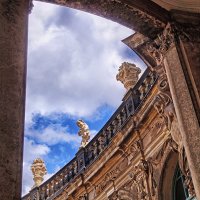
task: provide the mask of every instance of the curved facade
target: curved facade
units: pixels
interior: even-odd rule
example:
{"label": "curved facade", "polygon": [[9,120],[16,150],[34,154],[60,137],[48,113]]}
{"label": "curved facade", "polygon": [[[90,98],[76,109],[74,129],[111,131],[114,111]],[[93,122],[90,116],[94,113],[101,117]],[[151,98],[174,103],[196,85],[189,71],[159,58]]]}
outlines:
{"label": "curved facade", "polygon": [[[175,172],[177,164],[183,176],[190,199],[196,196],[196,199],[200,199],[200,115],[200,87],[199,82],[200,67],[199,63],[200,47],[200,16],[198,12],[199,2],[194,0],[195,10],[188,9],[189,1],[185,1],[180,7],[174,2],[170,4],[170,9],[166,5],[166,0],[161,6],[161,1],[137,0],[122,0],[80,1],[46,0],[46,2],[67,6],[96,14],[120,23],[135,30],[135,34],[123,41],[140,56],[147,65],[150,70],[126,96],[122,104],[111,119],[102,130],[108,132],[100,132],[85,148],[77,153],[76,157],[52,178],[45,183],[30,192],[24,199],[150,199],[174,199],[172,187],[174,182],[172,176]],[[3,186],[0,191],[0,199],[13,200],[20,200],[22,162],[23,134],[26,70],[27,36],[28,14],[30,10],[31,1],[23,0],[2,0],[0,4],[0,56],[0,150],[1,154],[0,161],[0,185]]]}

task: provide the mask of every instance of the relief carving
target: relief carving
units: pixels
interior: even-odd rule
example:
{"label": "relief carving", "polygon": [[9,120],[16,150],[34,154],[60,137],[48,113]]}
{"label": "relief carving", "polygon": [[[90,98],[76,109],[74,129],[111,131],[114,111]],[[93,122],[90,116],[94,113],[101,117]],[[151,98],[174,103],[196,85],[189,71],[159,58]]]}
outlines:
{"label": "relief carving", "polygon": [[162,65],[163,59],[165,54],[172,45],[174,42],[174,33],[170,24],[168,24],[165,28],[163,32],[160,34],[158,36],[154,41],[147,42],[147,43],[144,48],[144,52],[145,50],[155,61],[158,66],[161,65]]}
{"label": "relief carving", "polygon": [[156,182],[154,178],[153,170],[153,166],[150,162],[143,159],[142,158],[137,166],[135,166],[134,170],[130,175],[137,189],[138,199],[143,200],[151,200],[155,199],[156,190],[157,186]]}
{"label": "relief carving", "polygon": [[182,172],[185,177],[185,183],[191,196],[195,196],[194,187],[192,181],[190,172],[186,156],[185,151],[182,140],[182,138],[179,127],[173,104],[170,96],[165,93],[161,93],[156,96],[156,100],[154,106],[158,113],[164,121],[166,128],[166,132],[170,134],[169,135],[162,147],[156,156],[152,161],[155,165],[158,165],[161,161],[164,154],[168,146],[174,151],[178,152],[179,156],[178,163],[179,161],[179,166]]}
{"label": "relief carving", "polygon": [[96,193],[97,195],[103,191],[107,186],[107,185],[113,181],[124,171],[128,164],[128,160],[126,159],[124,159],[119,165],[107,173],[106,174],[103,179],[101,183],[96,186]]}
{"label": "relief carving", "polygon": [[126,183],[124,185],[114,192],[112,192],[114,193],[107,198],[110,200],[136,200],[138,199],[136,193],[137,195],[137,192],[134,184],[133,183],[132,179],[131,181],[129,181]]}

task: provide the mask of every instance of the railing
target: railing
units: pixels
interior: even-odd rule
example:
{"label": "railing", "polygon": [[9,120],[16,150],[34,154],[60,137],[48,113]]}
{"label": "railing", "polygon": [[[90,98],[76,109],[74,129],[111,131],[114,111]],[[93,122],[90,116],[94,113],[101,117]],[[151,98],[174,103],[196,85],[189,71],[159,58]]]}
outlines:
{"label": "railing", "polygon": [[143,73],[143,74],[133,89],[129,90],[127,94],[125,95],[122,103],[116,111],[105,125],[99,132],[88,144],[85,148],[81,148],[77,153],[75,157],[67,164],[54,175],[40,186],[33,189],[26,195],[21,200],[47,200],[54,199],[58,194],[62,193],[63,189],[73,180],[81,173],[92,163],[96,160],[101,153],[108,147],[111,142],[113,137],[126,123],[133,114],[138,110],[148,93],[151,89],[155,83],[157,79],[156,75],[148,69]]}

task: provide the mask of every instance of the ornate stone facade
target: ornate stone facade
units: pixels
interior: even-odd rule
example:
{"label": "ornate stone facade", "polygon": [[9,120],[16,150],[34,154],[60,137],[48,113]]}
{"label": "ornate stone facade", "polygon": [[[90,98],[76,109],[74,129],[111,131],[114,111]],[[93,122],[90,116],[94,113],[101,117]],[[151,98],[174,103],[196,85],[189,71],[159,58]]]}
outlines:
{"label": "ornate stone facade", "polygon": [[[77,1],[51,0],[43,0],[47,2],[58,4],[82,10],[110,19],[137,31],[134,35],[125,41],[143,60],[152,71],[145,74],[139,83],[125,97],[122,104],[113,117],[91,143],[88,143],[86,147],[80,149],[75,158],[50,180],[35,188],[22,199],[34,200],[55,199],[61,200],[68,199],[94,199],[98,200],[109,199],[150,199],[169,200],[171,196],[171,187],[174,171],[178,163],[184,177],[190,197],[195,196],[200,200],[200,126],[200,115],[199,110],[200,106],[199,63],[200,46],[199,33],[200,15],[194,12],[199,6],[190,13],[181,12],[173,9],[173,4],[167,8],[164,4],[163,8],[157,6],[162,4],[160,0],[153,0],[159,4],[144,0],[86,0]],[[0,150],[1,154],[0,161],[0,185],[4,185],[0,192],[0,199],[13,200],[20,200],[22,161],[25,92],[27,29],[28,15],[32,1],[18,0],[2,0],[0,4],[0,106]],[[125,160],[126,166],[124,170],[118,169]],[[179,9],[188,10],[183,3]],[[166,174],[172,174],[166,178]]]}
{"label": "ornate stone facade", "polygon": [[[56,181],[47,182],[43,184],[44,189],[38,187],[38,194],[41,199],[55,199],[59,200],[63,199],[106,200],[158,200],[160,194],[166,188],[161,188],[163,173],[167,159],[170,154],[177,155],[175,162],[177,166],[179,165],[181,171],[184,176],[186,188],[192,198],[196,196],[187,160],[184,151],[181,135],[170,92],[167,86],[161,88],[159,79],[155,74],[148,70],[141,77],[140,83],[134,86],[132,90],[132,102],[132,109],[130,114],[127,106],[131,100],[126,98],[116,113],[112,116],[112,120],[108,126],[104,127],[102,132],[98,133],[96,137],[86,147],[79,151],[76,158],[71,162],[63,169],[62,176],[58,174],[52,179]],[[78,162],[83,158],[83,162],[84,168],[76,167],[71,163]],[[126,114],[125,124],[121,123],[123,122],[122,114],[119,121],[120,113],[124,110],[123,106],[125,106]],[[140,100],[138,105],[135,94],[145,92],[145,95],[137,94]],[[146,84],[145,90],[141,90],[140,86]],[[52,191],[50,194],[49,184],[52,184]],[[22,199],[25,200],[31,195],[27,195]],[[169,182],[172,189],[173,181]],[[175,171],[171,171],[172,177]],[[67,180],[60,177],[68,177]],[[47,194],[48,198],[44,198]],[[82,152],[84,155],[82,158]]]}

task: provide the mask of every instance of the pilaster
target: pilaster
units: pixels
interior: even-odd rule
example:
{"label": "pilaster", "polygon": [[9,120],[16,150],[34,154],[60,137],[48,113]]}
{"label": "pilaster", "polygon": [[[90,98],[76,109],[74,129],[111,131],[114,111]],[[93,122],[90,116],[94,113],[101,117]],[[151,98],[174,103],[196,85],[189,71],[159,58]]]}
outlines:
{"label": "pilaster", "polygon": [[[182,13],[180,15],[172,15],[173,21],[167,25],[162,33],[157,36],[154,40],[152,40],[139,33],[136,33],[123,41],[136,52],[152,70],[156,71],[159,76],[159,85],[161,93],[166,93],[166,88],[169,84],[170,93],[175,109],[183,145],[184,150],[186,153],[187,160],[185,164],[189,166],[189,170],[191,174],[197,199],[200,199],[200,153],[200,126],[199,128],[200,120],[199,87],[199,68],[200,38],[200,31],[199,29],[200,19],[198,14]],[[190,178],[188,174],[188,179]]]}

